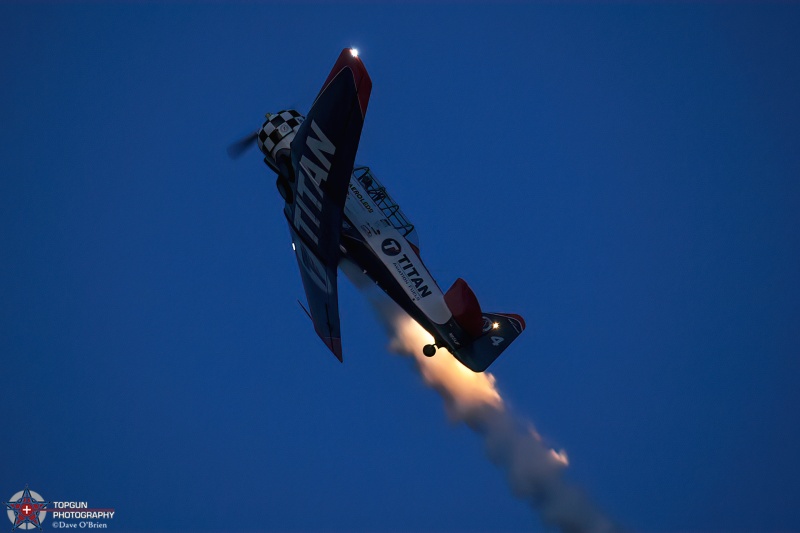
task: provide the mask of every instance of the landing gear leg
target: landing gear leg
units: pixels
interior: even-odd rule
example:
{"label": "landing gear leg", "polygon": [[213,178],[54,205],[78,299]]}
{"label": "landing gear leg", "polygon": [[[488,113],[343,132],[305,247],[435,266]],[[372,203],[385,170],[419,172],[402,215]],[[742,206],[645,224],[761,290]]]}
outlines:
{"label": "landing gear leg", "polygon": [[428,344],[423,347],[423,353],[426,357],[430,357],[434,356],[437,350],[436,346],[432,344]]}
{"label": "landing gear leg", "polygon": [[276,182],[276,186],[281,196],[287,203],[291,204],[293,201],[293,196],[291,187],[288,181],[285,177],[281,175],[277,178]]}

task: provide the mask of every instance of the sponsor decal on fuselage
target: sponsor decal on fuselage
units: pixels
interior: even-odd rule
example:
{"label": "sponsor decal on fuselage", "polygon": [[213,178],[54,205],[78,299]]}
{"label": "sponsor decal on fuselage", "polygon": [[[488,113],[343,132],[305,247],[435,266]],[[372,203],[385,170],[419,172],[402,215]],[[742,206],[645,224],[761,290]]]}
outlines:
{"label": "sponsor decal on fuselage", "polygon": [[415,300],[419,300],[432,294],[428,286],[406,254],[403,254],[401,258],[394,263],[395,268],[401,276],[412,294]]}
{"label": "sponsor decal on fuselage", "polygon": [[350,190],[360,202],[369,213],[373,213],[373,210],[368,201],[364,197],[355,185],[351,181],[350,186]]}
{"label": "sponsor decal on fuselage", "polygon": [[395,256],[399,254],[402,249],[398,241],[391,238],[387,238],[381,243],[381,248],[384,254],[391,256]]}
{"label": "sponsor decal on fuselage", "polygon": [[[411,294],[415,300],[419,300],[430,295],[431,292],[424,279],[415,267],[412,261],[408,258],[407,254],[403,254],[397,261],[393,262],[394,267],[408,288]],[[396,239],[388,238],[381,243],[381,249],[385,255],[392,257],[398,256],[402,250],[400,243]]]}

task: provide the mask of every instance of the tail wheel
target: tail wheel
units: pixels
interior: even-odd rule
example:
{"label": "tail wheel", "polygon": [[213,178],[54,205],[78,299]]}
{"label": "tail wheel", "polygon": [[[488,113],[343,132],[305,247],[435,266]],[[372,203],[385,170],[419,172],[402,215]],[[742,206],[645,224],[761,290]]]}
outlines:
{"label": "tail wheel", "polygon": [[426,357],[430,357],[434,356],[437,350],[435,345],[431,344],[430,344],[423,346],[423,353]]}

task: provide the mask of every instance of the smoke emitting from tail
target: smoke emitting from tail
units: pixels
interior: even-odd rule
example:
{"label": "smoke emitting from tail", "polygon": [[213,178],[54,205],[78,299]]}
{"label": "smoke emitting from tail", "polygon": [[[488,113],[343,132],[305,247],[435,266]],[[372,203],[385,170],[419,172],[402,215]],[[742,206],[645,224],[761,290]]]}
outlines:
{"label": "smoke emitting from tail", "polygon": [[392,301],[357,278],[357,273],[343,269],[350,279],[365,292],[391,334],[390,350],[403,355],[413,357],[425,383],[443,397],[447,415],[453,422],[463,422],[483,439],[489,459],[506,473],[508,482],[514,495],[527,502],[535,510],[539,512],[544,523],[558,528],[564,532],[612,532],[617,530],[613,523],[578,489],[564,481],[562,471],[568,464],[567,453],[547,448],[531,422],[515,416],[509,411],[495,385],[495,378],[489,373],[474,373],[463,366],[444,349],[430,359],[421,354],[421,346],[434,342],[431,336]]}

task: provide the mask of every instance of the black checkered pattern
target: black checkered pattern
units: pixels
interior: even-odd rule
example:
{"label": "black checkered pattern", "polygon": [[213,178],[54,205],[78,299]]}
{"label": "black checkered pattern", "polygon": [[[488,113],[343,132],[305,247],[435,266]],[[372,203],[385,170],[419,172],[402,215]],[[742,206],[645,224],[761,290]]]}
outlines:
{"label": "black checkered pattern", "polygon": [[294,110],[285,110],[273,115],[269,115],[267,120],[262,127],[259,133],[259,143],[263,152],[267,153],[271,153],[275,147],[286,137],[296,130],[305,118],[298,112]]}

